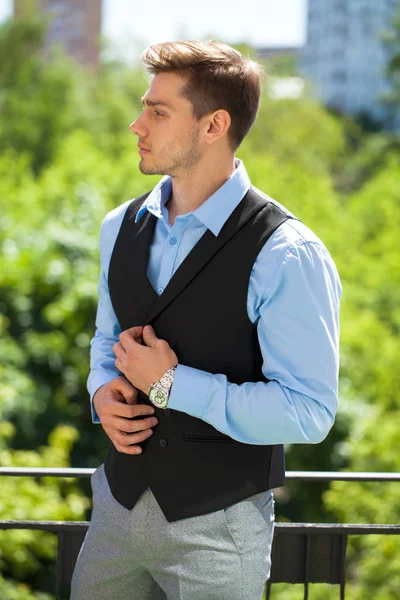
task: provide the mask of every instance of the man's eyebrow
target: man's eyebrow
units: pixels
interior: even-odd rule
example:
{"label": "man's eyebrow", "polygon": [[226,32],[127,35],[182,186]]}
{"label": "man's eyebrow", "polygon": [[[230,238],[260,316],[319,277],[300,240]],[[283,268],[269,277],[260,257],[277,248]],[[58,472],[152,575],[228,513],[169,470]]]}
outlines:
{"label": "man's eyebrow", "polygon": [[150,107],[159,106],[163,106],[167,108],[172,108],[169,104],[163,101],[159,100],[150,100],[143,98],[141,98],[141,101],[143,105],[152,106]]}

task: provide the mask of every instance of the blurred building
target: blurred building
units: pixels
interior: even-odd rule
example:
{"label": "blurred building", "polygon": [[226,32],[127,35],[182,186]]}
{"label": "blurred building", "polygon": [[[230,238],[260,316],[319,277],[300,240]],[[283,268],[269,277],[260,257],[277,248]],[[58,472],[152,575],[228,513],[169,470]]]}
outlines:
{"label": "blurred building", "polygon": [[390,114],[387,106],[381,101],[381,95],[390,89],[384,71],[390,57],[389,49],[383,45],[381,38],[382,32],[390,28],[390,21],[399,5],[398,0],[308,0],[308,18],[307,41],[300,53],[299,68],[301,74],[312,83],[315,92],[324,104],[350,114],[364,112],[381,121],[391,123]]}
{"label": "blurred building", "polygon": [[257,56],[261,58],[270,58],[276,56],[288,56],[294,58],[298,56],[299,47],[288,47],[273,46],[269,47],[261,47],[257,49]]}
{"label": "blurred building", "polygon": [[257,48],[257,59],[266,62],[266,71],[268,75],[268,94],[271,98],[276,99],[290,98],[295,99],[302,97],[305,90],[305,80],[297,75],[297,66],[300,47],[281,47],[261,47]]}
{"label": "blurred building", "polygon": [[293,77],[289,76],[281,77],[269,76],[268,92],[270,98],[278,100],[286,98],[297,99],[303,97],[305,86],[305,81],[300,77]]}
{"label": "blurred building", "polygon": [[101,30],[102,0],[14,0],[14,14],[16,18],[35,12],[44,13],[50,17],[50,21],[48,29],[45,52],[55,45],[60,44],[66,53],[72,56],[78,62],[86,66],[95,68],[99,62],[100,47],[99,43]]}

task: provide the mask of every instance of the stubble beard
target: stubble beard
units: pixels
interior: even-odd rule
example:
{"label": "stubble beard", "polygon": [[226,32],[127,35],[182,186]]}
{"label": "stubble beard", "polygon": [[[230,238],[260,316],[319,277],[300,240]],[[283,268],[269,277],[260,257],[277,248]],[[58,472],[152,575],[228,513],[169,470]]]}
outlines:
{"label": "stubble beard", "polygon": [[[142,158],[139,164],[139,168],[142,173],[148,175],[167,175],[174,176],[177,172],[188,171],[194,168],[199,161],[200,157],[200,153],[198,139],[198,132],[192,129],[187,136],[187,143],[184,144],[186,150],[179,152],[179,149],[182,144],[182,139],[176,138],[168,147],[173,148],[173,152],[169,151],[169,157],[167,151],[164,152],[165,160],[159,162],[148,166],[144,164],[144,158]],[[162,156],[163,152],[161,149],[160,153]],[[178,152],[174,152],[177,148]]]}

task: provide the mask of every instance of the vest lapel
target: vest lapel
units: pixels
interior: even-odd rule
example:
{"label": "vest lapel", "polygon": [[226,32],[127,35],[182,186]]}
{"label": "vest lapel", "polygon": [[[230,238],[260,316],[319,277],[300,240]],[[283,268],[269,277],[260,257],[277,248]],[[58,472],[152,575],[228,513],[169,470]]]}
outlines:
{"label": "vest lapel", "polygon": [[[149,312],[149,308],[157,301],[158,297],[147,277],[147,267],[151,242],[153,238],[155,226],[157,219],[147,210],[138,223],[135,223],[136,213],[143,201],[143,196],[135,201],[129,206],[114,247],[110,262],[108,278],[111,299],[122,330],[145,321]],[[134,306],[136,317],[135,323],[131,322],[129,315],[130,311],[125,310],[127,306]]]}
{"label": "vest lapel", "polygon": [[147,272],[149,259],[150,246],[153,239],[155,227],[158,219],[148,211],[144,214],[138,223],[135,227],[134,220],[136,214],[129,217],[129,220],[136,229],[131,238],[132,250],[129,254],[137,264],[137,268],[133,270],[133,273],[137,273],[139,279],[138,279],[137,283],[141,288],[143,284],[146,285],[147,291],[158,297],[147,276]]}
{"label": "vest lapel", "polygon": [[253,217],[269,203],[250,189],[233,212],[221,230],[217,237],[209,230],[206,231],[175,272],[162,294],[155,302],[150,311],[147,322],[150,323],[179,295],[200,272],[212,258],[229,240],[234,235]]}

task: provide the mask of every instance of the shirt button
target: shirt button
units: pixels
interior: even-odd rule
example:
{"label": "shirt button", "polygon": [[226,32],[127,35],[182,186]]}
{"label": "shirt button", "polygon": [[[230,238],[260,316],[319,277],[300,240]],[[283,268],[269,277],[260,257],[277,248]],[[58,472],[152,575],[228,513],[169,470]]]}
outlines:
{"label": "shirt button", "polygon": [[159,288],[158,289],[158,293],[161,294],[162,294],[164,290],[165,289],[161,287]]}
{"label": "shirt button", "polygon": [[177,239],[174,237],[172,237],[169,241],[170,245],[175,245],[177,243]]}
{"label": "shirt button", "polygon": [[169,342],[169,346],[172,348],[174,348],[176,345],[176,341],[174,340],[170,340]]}
{"label": "shirt button", "polygon": [[163,438],[159,440],[159,445],[163,448],[165,448],[168,444],[167,440]]}
{"label": "shirt button", "polygon": [[170,416],[171,414],[171,409],[167,408],[166,410],[165,408],[165,415]]}

